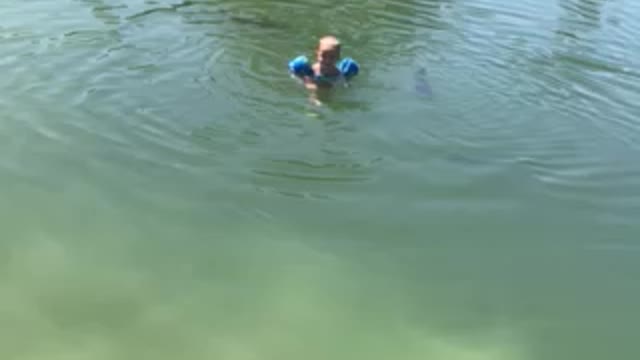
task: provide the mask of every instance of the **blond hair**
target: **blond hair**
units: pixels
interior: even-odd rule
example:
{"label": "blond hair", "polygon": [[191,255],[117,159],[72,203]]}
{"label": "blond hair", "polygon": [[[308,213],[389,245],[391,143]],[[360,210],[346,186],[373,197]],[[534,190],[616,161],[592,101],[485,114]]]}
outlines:
{"label": "blond hair", "polygon": [[327,35],[329,36],[324,36],[320,38],[318,45],[318,49],[340,49],[341,45],[340,41],[335,36]]}

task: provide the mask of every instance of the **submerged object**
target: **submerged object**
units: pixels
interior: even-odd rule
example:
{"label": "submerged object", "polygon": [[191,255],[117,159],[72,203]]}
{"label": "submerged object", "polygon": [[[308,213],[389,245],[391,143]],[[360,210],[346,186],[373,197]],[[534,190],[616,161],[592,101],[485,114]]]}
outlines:
{"label": "submerged object", "polygon": [[417,70],[414,78],[415,80],[414,88],[417,93],[422,96],[432,96],[432,89],[427,81],[426,70],[423,66],[418,70]]}

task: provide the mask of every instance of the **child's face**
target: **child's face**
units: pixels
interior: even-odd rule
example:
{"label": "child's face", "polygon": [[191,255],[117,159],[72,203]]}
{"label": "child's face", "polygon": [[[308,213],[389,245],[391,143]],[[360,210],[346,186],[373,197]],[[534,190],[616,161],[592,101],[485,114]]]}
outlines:
{"label": "child's face", "polygon": [[321,42],[318,47],[316,54],[317,60],[321,65],[325,65],[329,66],[334,65],[339,60],[340,56],[340,46],[332,44],[324,44]]}

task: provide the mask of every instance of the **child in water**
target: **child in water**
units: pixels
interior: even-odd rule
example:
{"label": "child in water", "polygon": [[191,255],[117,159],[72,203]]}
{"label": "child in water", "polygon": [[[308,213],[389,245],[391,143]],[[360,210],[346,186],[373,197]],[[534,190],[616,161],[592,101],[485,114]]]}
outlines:
{"label": "child in water", "polygon": [[341,74],[341,73],[336,66],[337,61],[340,59],[341,45],[338,39],[332,36],[325,36],[320,39],[316,51],[316,61],[312,66],[314,77],[305,76],[303,79],[306,89],[315,90],[318,86],[323,87],[331,87],[335,81],[330,81],[338,78]]}
{"label": "child in water", "polygon": [[289,63],[289,69],[291,73],[302,80],[306,88],[310,90],[316,90],[320,88],[329,88],[343,80],[349,80],[358,73],[359,69],[358,65],[353,59],[349,58],[340,59],[341,55],[341,42],[334,36],[324,36],[319,39],[319,42],[315,52],[316,60],[313,64],[310,64],[306,57],[302,56],[297,57]]}

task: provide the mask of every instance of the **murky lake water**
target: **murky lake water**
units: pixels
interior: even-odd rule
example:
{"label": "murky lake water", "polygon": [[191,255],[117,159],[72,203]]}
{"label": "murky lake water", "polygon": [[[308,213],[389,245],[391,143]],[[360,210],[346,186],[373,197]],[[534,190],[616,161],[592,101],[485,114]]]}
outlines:
{"label": "murky lake water", "polygon": [[[637,359],[640,289],[640,2],[632,0],[250,1],[3,0],[0,5],[0,354],[2,360],[133,359],[306,359],[565,360]],[[351,88],[335,91],[320,108],[310,105],[305,92],[286,73],[286,61],[302,53],[310,56],[318,35],[333,32],[344,41],[344,54],[359,61],[363,69]]]}

